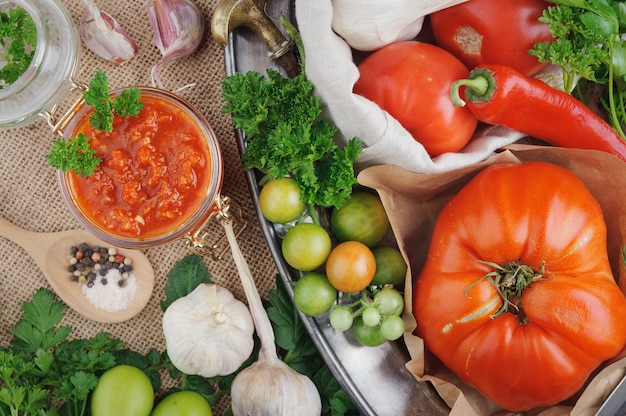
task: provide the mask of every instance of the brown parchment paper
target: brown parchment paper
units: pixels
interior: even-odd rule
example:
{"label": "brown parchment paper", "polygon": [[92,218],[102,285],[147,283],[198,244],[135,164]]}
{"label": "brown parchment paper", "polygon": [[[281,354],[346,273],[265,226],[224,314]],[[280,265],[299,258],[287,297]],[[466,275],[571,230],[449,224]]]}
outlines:
{"label": "brown parchment paper", "polygon": [[615,277],[622,290],[626,292],[626,271],[621,258],[621,249],[626,242],[626,164],[614,156],[602,152],[527,145],[512,145],[506,150],[476,165],[440,174],[416,174],[392,165],[380,165],[363,170],[358,177],[360,184],[377,190],[389,215],[393,231],[399,246],[409,265],[405,289],[405,312],[403,316],[406,326],[405,339],[411,358],[406,366],[420,382],[431,382],[451,408],[451,415],[499,415],[518,414],[547,416],[554,415],[593,415],[626,372],[626,360],[624,351],[610,363],[606,363],[595,376],[590,377],[587,387],[575,397],[559,405],[541,409],[534,409],[525,413],[512,413],[503,410],[466,384],[441,364],[424,346],[423,341],[412,333],[417,326],[412,314],[411,278],[421,270],[426,258],[431,232],[439,212],[446,202],[478,172],[488,165],[496,163],[518,163],[534,160],[549,162],[567,168],[579,177],[602,206],[608,232],[607,243],[610,263]]}

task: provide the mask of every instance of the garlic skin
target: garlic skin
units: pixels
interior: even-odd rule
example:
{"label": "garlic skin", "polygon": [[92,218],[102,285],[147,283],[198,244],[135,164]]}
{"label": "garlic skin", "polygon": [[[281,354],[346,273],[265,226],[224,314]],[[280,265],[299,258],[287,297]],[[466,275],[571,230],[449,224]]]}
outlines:
{"label": "garlic skin", "polygon": [[149,19],[153,32],[151,43],[160,50],[162,57],[152,69],[152,78],[153,86],[164,87],[157,73],[161,66],[173,60],[191,55],[200,45],[204,32],[205,22],[201,11],[192,0],[153,0],[146,5]]}
{"label": "garlic skin", "polygon": [[87,48],[100,57],[116,65],[121,65],[136,55],[138,51],[138,47],[134,41],[110,14],[101,11],[93,0],[82,0],[83,8],[83,15],[80,24],[80,34]]}
{"label": "garlic skin", "polygon": [[259,354],[259,360],[238,374],[233,381],[231,388],[232,410],[234,416],[319,416],[321,412],[321,401],[311,401],[313,397],[320,397],[315,384],[307,377],[296,372],[283,362],[278,359],[269,364],[265,355]]}
{"label": "garlic skin", "polygon": [[362,51],[373,51],[394,42],[414,39],[421,31],[425,16],[439,10],[468,1],[466,0],[391,0],[387,1],[363,0],[332,0],[333,9],[332,28],[338,34],[354,49]]}
{"label": "garlic skin", "polygon": [[191,293],[174,301],[165,311],[162,323],[168,354],[174,366],[183,373],[202,376],[209,378],[219,375],[228,375],[236,371],[250,355],[254,346],[254,325],[248,309],[244,303],[236,299],[228,289],[214,284],[200,284]]}

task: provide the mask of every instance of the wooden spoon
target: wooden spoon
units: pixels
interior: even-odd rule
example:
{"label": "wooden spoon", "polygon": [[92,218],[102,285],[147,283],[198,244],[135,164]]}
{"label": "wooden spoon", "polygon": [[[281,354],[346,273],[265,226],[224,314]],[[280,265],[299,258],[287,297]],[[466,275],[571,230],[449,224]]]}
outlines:
{"label": "wooden spoon", "polygon": [[83,293],[81,284],[71,280],[71,275],[67,269],[69,264],[68,257],[71,247],[84,242],[92,246],[111,247],[111,245],[100,240],[84,230],[72,230],[49,233],[42,233],[23,230],[0,216],[0,236],[16,243],[24,249],[34,260],[41,269],[51,287],[64,302],[78,313],[88,319],[99,322],[110,323],[122,322],[133,317],[143,309],[151,296],[154,285],[154,271],[151,264],[145,255],[139,250],[117,248],[118,252],[128,257],[132,260],[133,271],[138,287],[131,303],[126,309],[114,312],[110,312],[104,309],[100,309],[93,305]]}

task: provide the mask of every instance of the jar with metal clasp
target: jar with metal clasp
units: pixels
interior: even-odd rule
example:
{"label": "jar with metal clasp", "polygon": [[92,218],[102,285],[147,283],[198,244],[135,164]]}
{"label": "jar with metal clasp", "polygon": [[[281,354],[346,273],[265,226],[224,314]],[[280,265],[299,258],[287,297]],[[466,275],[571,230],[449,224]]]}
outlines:
{"label": "jar with metal clasp", "polygon": [[[146,248],[184,239],[192,252],[200,255],[209,254],[218,259],[227,249],[220,246],[226,237],[222,235],[211,244],[207,224],[211,218],[226,218],[237,225],[237,235],[245,228],[246,223],[238,205],[228,197],[221,195],[224,170],[219,142],[207,120],[192,104],[173,93],[162,89],[138,86],[144,109],[138,118],[120,117],[112,133],[103,133],[90,128],[87,121],[94,109],[85,104],[82,94],[88,87],[73,80],[79,64],[80,48],[78,31],[66,7],[59,0],[0,0],[0,11],[7,13],[12,9],[21,8],[32,18],[37,38],[31,63],[17,80],[0,88],[0,128],[19,127],[34,120],[36,115],[46,118],[57,140],[66,140],[80,133],[89,135],[91,145],[102,160],[94,174],[89,179],[72,172],[58,172],[60,190],[69,210],[83,227],[102,240],[119,247]],[[78,99],[65,112],[58,105],[70,94],[79,94]],[[122,90],[111,92],[112,99],[120,94]]]}

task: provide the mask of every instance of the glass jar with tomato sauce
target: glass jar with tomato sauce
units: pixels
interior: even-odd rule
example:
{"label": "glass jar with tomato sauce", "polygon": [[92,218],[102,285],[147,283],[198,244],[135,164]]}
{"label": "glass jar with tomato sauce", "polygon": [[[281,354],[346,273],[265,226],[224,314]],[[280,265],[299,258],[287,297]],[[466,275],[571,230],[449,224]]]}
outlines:
{"label": "glass jar with tomato sauce", "polygon": [[[218,141],[208,122],[193,106],[179,96],[164,90],[142,87],[140,100],[145,105],[137,117],[115,117],[112,133],[95,130],[89,124],[89,118],[93,110],[90,106],[81,106],[64,130],[67,137],[73,137],[81,133],[90,138],[90,145],[102,161],[92,176],[84,177],[73,172],[59,172],[59,180],[63,198],[81,225],[101,239],[116,246],[132,248],[142,248],[159,245],[188,236],[198,230],[218,208],[217,203],[223,179],[223,163]],[[113,92],[114,97],[122,91]]]}

